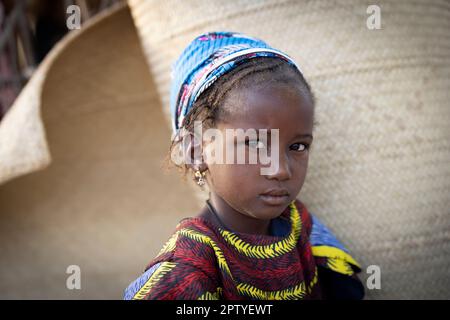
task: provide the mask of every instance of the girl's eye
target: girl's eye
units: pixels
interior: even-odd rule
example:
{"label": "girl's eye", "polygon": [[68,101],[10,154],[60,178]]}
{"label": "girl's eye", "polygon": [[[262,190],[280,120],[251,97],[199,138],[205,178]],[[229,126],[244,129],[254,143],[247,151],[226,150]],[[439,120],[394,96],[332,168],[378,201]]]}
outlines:
{"label": "girl's eye", "polygon": [[301,143],[296,143],[291,146],[293,150],[300,152],[307,151],[305,150],[309,149],[309,144]]}

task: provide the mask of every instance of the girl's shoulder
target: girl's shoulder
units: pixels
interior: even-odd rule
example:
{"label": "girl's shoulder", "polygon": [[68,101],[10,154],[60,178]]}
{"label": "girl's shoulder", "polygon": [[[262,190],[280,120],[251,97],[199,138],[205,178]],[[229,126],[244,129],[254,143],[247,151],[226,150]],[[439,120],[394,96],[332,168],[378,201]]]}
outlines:
{"label": "girl's shoulder", "polygon": [[[302,225],[307,231],[308,238],[314,253],[319,256],[339,258],[346,261],[350,265],[352,269],[359,272],[360,270],[360,266],[350,254],[350,252],[326,224],[319,219],[318,216],[307,209],[304,203],[297,199],[294,202],[299,215]],[[347,273],[352,273],[349,269]]]}
{"label": "girl's shoulder", "polygon": [[361,270],[360,264],[354,259],[349,250],[327,226],[315,215],[310,213],[312,227],[310,237],[310,242],[313,254],[320,262],[320,258],[326,259],[324,265],[334,271],[344,274],[351,275],[360,272]]}
{"label": "girl's shoulder", "polygon": [[206,221],[198,217],[188,217],[183,219],[177,224],[174,232],[165,243],[154,259],[146,266],[145,270],[160,262],[169,261],[179,262],[188,264],[203,271],[208,274],[214,272],[215,265],[213,263],[214,252],[213,245],[217,240],[217,235],[213,227]]}
{"label": "girl's shoulder", "polygon": [[311,252],[315,259],[318,268],[321,285],[324,296],[328,299],[362,299],[364,296],[364,287],[356,274],[361,273],[361,267],[347,248],[329,228],[314,214],[308,211],[308,218],[312,224],[309,240],[311,247]]}
{"label": "girl's shoulder", "polygon": [[214,273],[206,273],[204,270],[194,266],[187,261],[176,260],[156,261],[149,267],[136,279],[128,285],[124,292],[124,300],[133,300],[154,299],[158,300],[193,299],[218,299],[220,292],[216,292],[219,288],[218,282],[218,278],[214,276]]}
{"label": "girl's shoulder", "polygon": [[[177,225],[173,234],[171,235],[155,258],[145,267],[144,272],[125,289],[124,295],[124,299],[174,299],[178,298],[189,299],[203,296],[213,298],[217,295],[216,289],[218,272],[214,256],[214,249],[215,235],[212,229],[204,220],[194,217],[190,217],[181,220]],[[192,292],[193,296],[186,296],[185,293],[181,294],[178,289],[182,287],[190,288],[186,291]],[[202,293],[203,288],[209,289]],[[158,281],[163,277],[165,281]]]}

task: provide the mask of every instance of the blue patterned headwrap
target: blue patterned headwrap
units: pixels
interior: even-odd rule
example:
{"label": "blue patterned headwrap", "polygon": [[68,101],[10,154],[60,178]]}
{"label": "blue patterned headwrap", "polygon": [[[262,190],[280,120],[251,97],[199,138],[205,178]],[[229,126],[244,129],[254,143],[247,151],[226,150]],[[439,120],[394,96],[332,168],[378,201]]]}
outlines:
{"label": "blue patterned headwrap", "polygon": [[288,55],[276,49],[271,47],[262,40],[239,33],[235,32],[209,32],[196,37],[185,49],[177,60],[172,64],[172,80],[170,100],[170,105],[172,120],[173,138],[183,123],[183,120],[199,96],[221,76],[246,60],[256,57],[274,57],[282,59],[286,61],[295,67],[301,72],[300,68],[296,64]]}

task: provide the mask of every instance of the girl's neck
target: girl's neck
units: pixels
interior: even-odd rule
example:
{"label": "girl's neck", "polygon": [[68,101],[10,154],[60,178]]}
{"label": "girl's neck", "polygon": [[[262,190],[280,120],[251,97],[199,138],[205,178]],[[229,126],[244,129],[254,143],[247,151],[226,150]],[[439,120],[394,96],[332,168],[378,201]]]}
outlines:
{"label": "girl's neck", "polygon": [[260,235],[270,235],[269,227],[270,225],[270,220],[261,220],[246,215],[232,208],[220,197],[211,192],[210,194],[209,201],[216,214],[210,211],[206,204],[199,216],[208,220],[217,226],[228,229],[235,232]]}

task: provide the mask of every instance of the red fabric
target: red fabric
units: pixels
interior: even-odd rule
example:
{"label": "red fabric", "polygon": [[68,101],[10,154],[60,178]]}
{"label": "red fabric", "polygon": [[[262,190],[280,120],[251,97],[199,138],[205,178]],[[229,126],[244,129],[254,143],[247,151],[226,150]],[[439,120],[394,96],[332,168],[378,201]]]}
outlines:
{"label": "red fabric", "polygon": [[[287,294],[282,297],[289,299],[317,299],[321,297],[318,281],[313,281],[317,271],[315,259],[312,254],[309,238],[312,226],[312,221],[306,207],[297,199],[295,203],[300,218],[298,227],[299,235],[292,249],[279,255],[261,258],[251,257],[237,250],[237,248],[226,241],[218,228],[208,221],[201,218],[187,218],[180,221],[175,232],[179,232],[174,249],[162,254],[149,263],[146,270],[158,262],[173,262],[177,265],[155,281],[148,292],[145,292],[145,299],[197,299],[206,293],[214,293],[219,289],[221,299],[258,299],[262,296],[254,295],[250,291],[237,288],[245,284],[265,292],[282,291],[286,294],[290,288],[297,286],[296,294]],[[251,246],[271,245],[287,239],[289,235],[282,237],[233,233]],[[218,250],[222,253],[231,273],[231,277],[218,262]],[[295,214],[288,206],[280,217],[291,221],[291,214]],[[201,236],[202,240],[182,234],[187,230]],[[303,283],[304,293],[300,294],[298,289]],[[290,226],[291,234],[294,230],[291,222]],[[215,249],[210,243],[215,243]]]}

